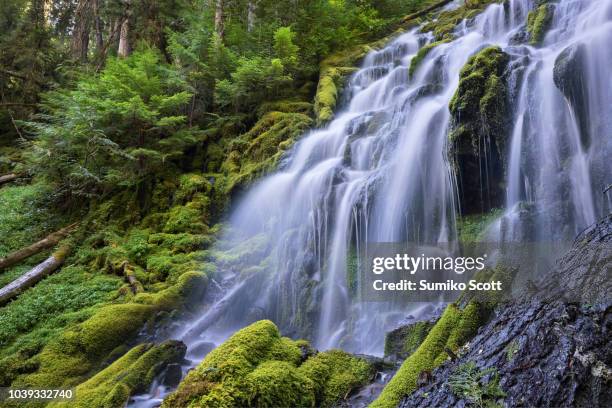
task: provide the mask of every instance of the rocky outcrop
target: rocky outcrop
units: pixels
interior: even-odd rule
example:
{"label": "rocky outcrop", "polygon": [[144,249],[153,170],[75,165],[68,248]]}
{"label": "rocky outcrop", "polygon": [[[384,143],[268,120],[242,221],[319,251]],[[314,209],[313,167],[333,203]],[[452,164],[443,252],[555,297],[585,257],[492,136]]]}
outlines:
{"label": "rocky outcrop", "polygon": [[461,202],[462,214],[484,213],[503,204],[505,190],[503,184],[505,148],[508,130],[509,107],[507,86],[505,76],[510,57],[498,47],[488,47],[473,55],[461,70],[458,88],[449,105],[454,124],[453,129],[449,137],[449,152],[456,171]]}
{"label": "rocky outcrop", "polygon": [[566,48],[560,53],[555,61],[553,73],[553,77],[556,87],[563,93],[575,115],[580,129],[582,143],[585,148],[589,146],[588,99],[587,92],[585,87],[587,68],[586,70],[587,50],[585,44],[581,43],[577,43]]}
{"label": "rocky outcrop", "polygon": [[612,215],[583,233],[576,241],[573,249],[559,261],[558,267],[535,284],[539,289],[531,298],[499,306],[494,317],[464,349],[456,360],[448,361],[432,373],[429,382],[401,401],[400,407],[461,407],[476,404],[505,406],[588,407],[605,407],[612,399],[610,381],[612,377],[612,317],[610,313],[610,272],[612,268]]}

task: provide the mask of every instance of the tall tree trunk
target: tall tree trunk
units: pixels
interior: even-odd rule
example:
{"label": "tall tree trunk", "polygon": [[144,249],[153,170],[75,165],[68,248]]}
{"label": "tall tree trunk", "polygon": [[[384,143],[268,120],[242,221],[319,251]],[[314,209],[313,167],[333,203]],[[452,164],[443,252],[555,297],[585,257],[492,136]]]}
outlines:
{"label": "tall tree trunk", "polygon": [[0,289],[0,305],[3,305],[13,298],[17,296],[30,287],[34,285],[43,278],[57,270],[63,263],[70,251],[70,247],[63,247],[59,249],[48,258],[15,280]]}
{"label": "tall tree trunk", "polygon": [[117,55],[120,57],[126,57],[130,55],[131,49],[129,41],[129,36],[130,16],[131,14],[130,5],[128,1],[126,12],[121,25],[119,37],[119,43]]}
{"label": "tall tree trunk", "polygon": [[256,13],[257,5],[257,0],[250,0],[248,1],[247,18],[247,30],[249,33],[253,31],[255,26]]}
{"label": "tall tree trunk", "polygon": [[129,19],[127,16],[122,23],[120,31],[119,43],[117,55],[120,57],[125,57],[129,56],[130,52],[129,37]]}
{"label": "tall tree trunk", "polygon": [[77,224],[72,224],[49,235],[45,238],[29,246],[9,254],[5,257],[0,259],[0,270],[1,270],[14,265],[25,259],[38,253],[44,250],[52,247],[59,243],[59,241],[66,237],[76,229]]}
{"label": "tall tree trunk", "polygon": [[215,30],[220,39],[224,39],[224,0],[216,0],[215,13],[215,21],[214,19],[215,26]]}
{"label": "tall tree trunk", "polygon": [[73,57],[78,60],[85,62],[87,59],[88,52],[92,18],[93,18],[93,0],[79,0],[75,12],[75,24],[71,41],[71,52]]}

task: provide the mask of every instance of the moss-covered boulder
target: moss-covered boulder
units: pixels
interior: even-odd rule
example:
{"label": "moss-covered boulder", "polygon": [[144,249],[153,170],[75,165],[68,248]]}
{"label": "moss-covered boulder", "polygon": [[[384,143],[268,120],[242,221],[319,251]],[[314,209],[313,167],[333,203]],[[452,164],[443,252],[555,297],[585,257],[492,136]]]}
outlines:
{"label": "moss-covered boulder", "polygon": [[454,353],[477,333],[478,328],[484,323],[487,313],[479,304],[471,302],[463,309],[454,304],[449,305],[440,318],[431,329],[425,339],[412,355],[406,359],[391,381],[386,385],[381,394],[369,407],[376,408],[389,408],[396,407],[402,398],[417,389],[417,380],[422,372],[429,371],[443,363],[449,357],[447,349]]}
{"label": "moss-covered boulder", "polygon": [[542,41],[552,22],[555,8],[553,4],[541,4],[529,13],[528,16],[526,29],[529,35],[529,41],[531,45],[539,45]]}
{"label": "moss-covered boulder", "polygon": [[190,372],[175,392],[166,398],[162,406],[167,408],[188,407],[293,407],[330,406],[344,397],[352,388],[363,385],[371,378],[372,370],[368,363],[341,351],[331,351],[314,355],[302,363],[304,343],[281,337],[277,328],[272,322],[264,320],[255,323],[237,332],[223,344],[208,354],[198,367]]}
{"label": "moss-covered boulder", "polygon": [[147,343],[136,346],[119,359],[87,381],[76,387],[74,400],[51,404],[52,408],[67,407],[88,408],[92,407],[105,408],[112,408],[124,406],[128,401],[130,396],[139,393],[145,392],[154,379],[168,364],[181,362],[186,352],[186,347],[182,342],[174,341],[168,341],[158,345]]}
{"label": "moss-covered boulder", "polygon": [[481,50],[470,58],[460,72],[460,79],[458,87],[449,105],[454,123],[449,142],[451,159],[458,174],[460,197],[462,201],[462,213],[483,213],[500,206],[504,203],[505,191],[503,186],[504,162],[510,115],[506,77],[505,75],[510,57],[498,47],[492,46]]}

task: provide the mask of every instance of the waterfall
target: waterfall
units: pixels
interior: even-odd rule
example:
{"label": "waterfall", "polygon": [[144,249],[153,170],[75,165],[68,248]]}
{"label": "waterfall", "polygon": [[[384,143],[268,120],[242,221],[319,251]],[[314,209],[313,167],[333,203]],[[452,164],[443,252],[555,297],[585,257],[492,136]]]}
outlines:
{"label": "waterfall", "polygon": [[[359,296],[359,278],[352,269],[356,254],[370,243],[408,241],[434,245],[456,241],[456,216],[460,211],[454,170],[448,159],[448,137],[453,125],[448,105],[458,86],[461,70],[471,55],[488,46],[497,45],[510,56],[507,84],[512,116],[508,136],[503,183],[506,193],[505,215],[509,229],[498,233],[498,239],[525,238],[525,218],[537,235],[529,238],[568,239],[597,219],[609,207],[602,189],[612,181],[612,125],[609,111],[612,106],[612,82],[609,70],[612,60],[612,0],[561,0],[549,3],[554,10],[551,25],[540,46],[529,45],[524,35],[528,12],[538,5],[529,0],[511,0],[490,5],[484,12],[457,25],[455,39],[435,46],[410,76],[410,63],[422,46],[433,41],[432,35],[415,29],[396,38],[383,49],[367,54],[360,69],[349,79],[345,90],[347,102],[329,125],[306,133],[283,161],[281,167],[251,188],[231,215],[227,231],[218,247],[225,249],[257,241],[264,249],[243,262],[241,270],[228,272],[228,288],[204,315],[180,328],[178,336],[191,345],[199,341],[219,342],[244,325],[262,318],[272,319],[287,335],[310,338],[319,349],[338,347],[358,353],[382,354],[385,332],[409,313],[418,314],[419,305],[408,306],[390,302],[363,302]],[[563,65],[580,69],[570,78],[559,71]],[[515,214],[527,211],[526,218]]]}

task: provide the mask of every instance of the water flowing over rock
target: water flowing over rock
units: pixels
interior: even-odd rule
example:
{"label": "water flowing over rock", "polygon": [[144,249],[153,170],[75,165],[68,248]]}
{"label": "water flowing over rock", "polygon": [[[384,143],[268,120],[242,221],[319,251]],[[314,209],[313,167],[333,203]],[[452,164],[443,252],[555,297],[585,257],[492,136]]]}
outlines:
{"label": "water flowing over rock", "polygon": [[[359,251],[370,243],[411,241],[432,244],[456,242],[456,215],[471,197],[457,195],[460,183],[468,183],[470,194],[496,198],[480,209],[503,207],[506,211],[490,232],[493,240],[571,239],[612,207],[609,199],[601,192],[612,174],[609,108],[612,104],[612,89],[608,68],[612,60],[612,1],[563,0],[556,2],[548,28],[536,48],[524,34],[528,13],[537,5],[531,0],[512,0],[492,4],[452,28],[441,27],[445,39],[433,46],[410,68],[420,49],[436,40],[435,35],[420,32],[418,28],[397,37],[382,49],[369,53],[345,85],[345,104],[325,127],[307,132],[285,156],[278,171],[265,178],[248,191],[230,217],[228,230],[216,248],[220,251],[236,248],[232,266],[223,258],[217,270],[231,269],[227,283],[207,312],[180,328],[177,336],[189,345],[204,342],[219,343],[238,329],[260,318],[273,320],[284,334],[311,339],[319,350],[339,347],[352,352],[383,355],[384,333],[422,306],[398,301],[365,302],[360,298]],[[487,48],[502,56],[500,64],[481,74],[490,86],[473,100],[477,115],[470,116],[453,107],[453,97],[460,86],[461,72],[471,58]],[[457,169],[470,164],[459,160],[456,166],[450,165],[451,134],[464,124],[465,140],[477,140],[488,133],[494,143],[472,145],[469,181]],[[573,63],[563,58],[564,50],[579,43],[584,49],[580,63],[582,75],[574,77]],[[581,91],[581,97],[567,97]]]}

